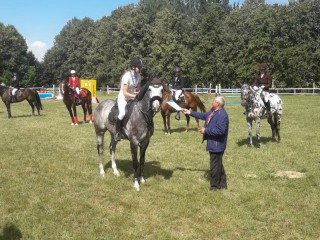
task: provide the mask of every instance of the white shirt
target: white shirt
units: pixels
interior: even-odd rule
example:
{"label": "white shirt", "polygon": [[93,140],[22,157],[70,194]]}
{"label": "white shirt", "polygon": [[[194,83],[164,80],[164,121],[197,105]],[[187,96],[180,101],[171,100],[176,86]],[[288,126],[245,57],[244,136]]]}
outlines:
{"label": "white shirt", "polygon": [[123,86],[126,85],[128,86],[128,92],[132,94],[134,94],[137,87],[141,80],[141,76],[140,74],[136,74],[136,76],[131,70],[129,71],[128,71],[122,76],[121,81],[121,85],[119,93],[118,98],[125,99],[127,102],[130,98],[125,97],[123,91]]}

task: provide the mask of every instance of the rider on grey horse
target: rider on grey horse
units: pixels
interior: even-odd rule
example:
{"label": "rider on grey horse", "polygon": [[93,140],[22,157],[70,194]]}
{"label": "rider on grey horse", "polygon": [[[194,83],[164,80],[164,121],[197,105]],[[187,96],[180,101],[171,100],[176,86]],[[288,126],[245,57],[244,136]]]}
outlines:
{"label": "rider on grey horse", "polygon": [[17,77],[17,75],[15,72],[13,75],[13,78],[10,85],[13,89],[12,88],[11,97],[11,102],[16,102],[17,100],[16,96],[16,92],[20,89],[19,81]]}
{"label": "rider on grey horse", "polygon": [[269,88],[270,88],[272,84],[272,80],[271,76],[267,70],[267,66],[265,63],[261,63],[259,66],[259,73],[256,75],[254,83],[254,86],[261,87],[263,88],[263,90],[261,94],[261,98],[263,101],[266,108],[269,113],[271,109],[270,110],[269,92]]}
{"label": "rider on grey horse", "polygon": [[141,71],[143,66],[140,58],[133,58],[130,65],[130,70],[127,71],[122,75],[121,82],[120,90],[117,98],[117,102],[119,111],[119,114],[116,123],[116,134],[114,135],[114,139],[116,142],[121,140],[121,133],[122,121],[125,115],[125,111],[127,103],[130,99],[134,99],[136,97],[135,92],[137,88],[138,90],[141,86]]}

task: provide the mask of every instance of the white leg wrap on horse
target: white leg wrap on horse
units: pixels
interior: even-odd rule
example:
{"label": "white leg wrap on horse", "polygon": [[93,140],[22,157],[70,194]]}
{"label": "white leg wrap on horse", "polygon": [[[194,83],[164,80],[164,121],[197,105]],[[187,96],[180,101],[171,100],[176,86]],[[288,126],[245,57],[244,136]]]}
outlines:
{"label": "white leg wrap on horse", "polygon": [[137,178],[135,178],[134,181],[134,186],[133,186],[138,192],[140,189],[139,183]]}
{"label": "white leg wrap on horse", "polygon": [[142,177],[140,177],[140,183],[143,184],[145,183],[145,179]]}
{"label": "white leg wrap on horse", "polygon": [[105,172],[104,169],[103,164],[100,163],[99,165],[100,171],[100,175],[105,176]]}

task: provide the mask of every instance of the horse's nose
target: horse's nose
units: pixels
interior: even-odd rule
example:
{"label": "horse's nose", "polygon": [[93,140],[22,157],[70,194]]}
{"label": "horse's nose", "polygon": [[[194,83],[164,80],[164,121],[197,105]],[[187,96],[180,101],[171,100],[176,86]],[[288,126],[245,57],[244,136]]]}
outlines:
{"label": "horse's nose", "polygon": [[160,103],[157,99],[157,101],[154,101],[152,105],[152,109],[154,112],[158,112],[160,109]]}

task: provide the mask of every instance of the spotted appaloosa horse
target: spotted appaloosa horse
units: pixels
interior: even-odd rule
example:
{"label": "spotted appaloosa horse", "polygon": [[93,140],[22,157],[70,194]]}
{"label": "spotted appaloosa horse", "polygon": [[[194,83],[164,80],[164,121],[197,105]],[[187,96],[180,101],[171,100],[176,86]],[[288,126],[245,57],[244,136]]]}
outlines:
{"label": "spotted appaloosa horse", "polygon": [[[134,187],[138,192],[140,188],[140,183],[144,183],[143,173],[145,160],[145,154],[150,141],[151,136],[153,135],[154,129],[153,117],[160,109],[162,94],[162,87],[161,83],[158,79],[154,79],[150,83],[146,83],[141,89],[137,97],[132,103],[128,103],[127,113],[123,120],[122,133],[122,139],[129,139],[131,151],[134,173]],[[119,172],[116,165],[115,156],[117,142],[114,141],[115,125],[118,113],[117,107],[115,107],[116,101],[110,99],[99,103],[94,112],[94,123],[97,141],[97,147],[99,158],[100,175],[105,176],[105,171],[102,159],[103,155],[104,135],[106,131],[109,131],[111,138],[110,147],[109,145],[113,172],[117,176],[119,176]],[[140,159],[138,162],[138,146],[140,149]]]}
{"label": "spotted appaloosa horse", "polygon": [[255,121],[256,125],[257,147],[259,148],[261,146],[260,135],[260,123],[261,119],[267,118],[267,120],[270,125],[272,132],[272,139],[276,141],[276,136],[278,137],[277,141],[279,144],[281,140],[280,133],[280,129],[281,117],[283,108],[282,107],[283,103],[280,97],[276,94],[271,93],[269,94],[270,108],[270,112],[267,111],[263,101],[261,98],[261,93],[263,90],[262,88],[254,87],[253,88],[247,84],[243,84],[241,88],[241,104],[245,109],[246,119],[248,127],[248,143],[250,147],[253,144],[252,139],[252,122]]}
{"label": "spotted appaloosa horse", "polygon": [[63,101],[70,115],[71,121],[71,125],[78,125],[79,121],[77,115],[76,106],[81,105],[83,110],[84,116],[84,123],[86,123],[86,117],[87,111],[89,112],[90,122],[88,123],[92,123],[92,97],[91,93],[88,89],[82,88],[80,90],[81,97],[81,101],[77,103],[76,94],[75,92],[64,79],[63,79],[59,85],[60,91],[62,93],[63,97]]}
{"label": "spotted appaloosa horse", "polygon": [[[172,99],[172,94],[167,85],[163,83],[163,95],[161,107],[161,114],[163,119],[164,129],[164,130],[166,134],[170,134],[171,129],[170,126],[170,119],[171,113],[175,112],[175,111],[167,102]],[[206,112],[205,106],[204,105],[198,95],[185,91],[184,94],[184,101],[180,102],[179,105],[180,107],[190,109],[193,111],[197,111],[198,106],[200,108],[201,112]],[[185,129],[186,133],[189,129],[190,116],[189,115],[185,115],[187,121],[186,130]],[[197,124],[197,128],[199,128],[199,120],[195,119]]]}
{"label": "spotted appaloosa horse", "polygon": [[[35,107],[37,110],[39,116],[40,114],[40,110],[42,110],[42,104],[39,95],[36,90],[30,89],[31,88],[27,88],[23,89],[19,89],[16,93],[16,102],[13,103],[15,103],[20,102],[25,100],[28,101],[28,102],[32,109],[32,115],[34,115]],[[0,95],[2,99],[6,106],[8,114],[8,118],[12,118],[11,111],[11,107],[10,105],[12,104],[11,99],[11,88],[4,86],[0,85]]]}

